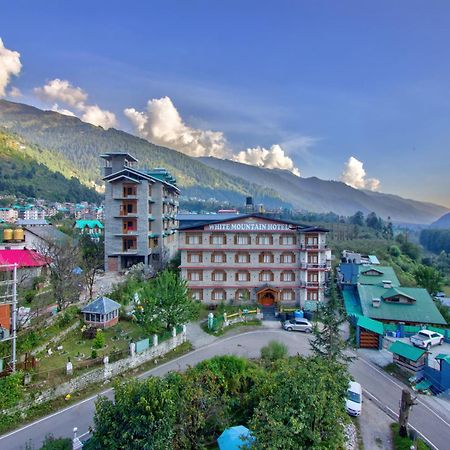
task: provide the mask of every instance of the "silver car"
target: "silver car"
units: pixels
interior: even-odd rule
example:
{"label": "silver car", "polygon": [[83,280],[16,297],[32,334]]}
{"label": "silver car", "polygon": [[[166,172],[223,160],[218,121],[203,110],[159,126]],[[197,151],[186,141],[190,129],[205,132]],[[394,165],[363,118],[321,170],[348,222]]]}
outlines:
{"label": "silver car", "polygon": [[313,329],[313,325],[307,319],[301,318],[297,318],[289,320],[288,320],[284,322],[283,328],[288,331],[302,331],[307,333],[311,333]]}

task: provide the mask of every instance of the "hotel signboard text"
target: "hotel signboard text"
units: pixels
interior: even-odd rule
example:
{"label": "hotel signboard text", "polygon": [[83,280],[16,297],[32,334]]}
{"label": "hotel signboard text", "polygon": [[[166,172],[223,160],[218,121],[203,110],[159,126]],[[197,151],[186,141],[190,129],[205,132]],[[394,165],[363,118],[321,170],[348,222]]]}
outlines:
{"label": "hotel signboard text", "polygon": [[241,223],[221,223],[211,224],[207,225],[206,230],[209,231],[269,231],[267,232],[276,231],[291,231],[288,224],[280,223],[273,223],[255,222],[247,223],[243,222]]}

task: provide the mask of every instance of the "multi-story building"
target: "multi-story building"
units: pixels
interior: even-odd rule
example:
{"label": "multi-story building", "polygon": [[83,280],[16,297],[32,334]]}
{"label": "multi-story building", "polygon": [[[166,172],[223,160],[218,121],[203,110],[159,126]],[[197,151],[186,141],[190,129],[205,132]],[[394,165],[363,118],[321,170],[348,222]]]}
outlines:
{"label": "multi-story building", "polygon": [[257,214],[249,214],[223,218],[218,215],[212,215],[210,220],[202,220],[195,214],[190,219],[184,215],[180,223],[179,242],[181,253],[181,276],[186,279],[193,297],[207,303],[252,301],[267,306],[279,303],[304,307],[323,300],[325,287],[331,264],[331,253],[326,244],[326,235],[328,230],[317,227],[304,227],[295,223],[270,218]]}
{"label": "multi-story building", "polygon": [[178,202],[179,190],[176,185],[176,181],[166,169],[143,170],[133,167],[138,160],[127,153],[114,152],[101,155],[105,162],[104,172],[105,188],[105,202],[104,206],[105,266],[107,271],[120,271],[140,262],[154,269],[158,269],[165,265],[175,254],[177,250],[177,234],[178,223],[176,216],[178,209]]}
{"label": "multi-story building", "polygon": [[18,211],[12,208],[3,207],[1,208],[0,209],[0,221],[11,223],[14,222],[18,217]]}

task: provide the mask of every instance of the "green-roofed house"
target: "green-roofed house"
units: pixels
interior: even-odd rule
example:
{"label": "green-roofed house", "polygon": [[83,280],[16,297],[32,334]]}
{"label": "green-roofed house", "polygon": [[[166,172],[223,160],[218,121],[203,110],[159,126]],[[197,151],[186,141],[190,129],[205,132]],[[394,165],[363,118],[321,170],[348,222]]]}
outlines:
{"label": "green-roofed house", "polygon": [[99,240],[103,233],[104,225],[98,220],[77,220],[75,223],[75,229],[77,229],[81,235],[88,235],[94,240]]}
{"label": "green-roofed house", "polygon": [[415,347],[409,344],[405,343],[401,341],[394,341],[388,349],[393,355],[393,362],[401,368],[414,373],[422,371],[427,363],[427,354],[426,350]]}
{"label": "green-roofed house", "polygon": [[403,323],[407,325],[446,325],[446,321],[440,313],[426,289],[418,288],[382,285],[368,285],[358,284],[357,290],[363,315],[370,318],[386,323]]}
{"label": "green-roofed house", "polygon": [[384,331],[383,324],[380,322],[361,315],[358,315],[356,322],[356,343],[358,348],[371,348],[381,350],[382,348],[383,339]]}
{"label": "green-roofed house", "polygon": [[357,279],[357,283],[367,285],[377,285],[396,286],[400,286],[400,283],[396,274],[393,268],[389,266],[382,266],[358,265],[359,273]]}

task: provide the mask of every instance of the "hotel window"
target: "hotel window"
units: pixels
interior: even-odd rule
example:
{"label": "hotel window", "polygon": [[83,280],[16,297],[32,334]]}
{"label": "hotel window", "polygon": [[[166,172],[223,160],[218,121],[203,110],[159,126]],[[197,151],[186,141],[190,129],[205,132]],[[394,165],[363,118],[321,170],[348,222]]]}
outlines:
{"label": "hotel window", "polygon": [[250,281],[250,272],[246,271],[237,271],[235,275],[235,280],[241,282],[246,282]]}
{"label": "hotel window", "polygon": [[251,243],[251,239],[250,235],[246,234],[236,234],[234,238],[234,243],[237,245],[248,245]]}
{"label": "hotel window", "polygon": [[262,234],[257,236],[257,244],[260,245],[272,245],[273,243],[273,236],[271,235],[266,234]]}
{"label": "hotel window", "polygon": [[296,243],[296,239],[295,236],[291,235],[281,235],[280,238],[280,244],[283,245],[293,245]]}
{"label": "hotel window", "polygon": [[217,301],[222,301],[226,299],[226,295],[225,290],[221,289],[214,289],[212,292],[211,299]]}
{"label": "hotel window", "polygon": [[186,244],[190,244],[197,245],[201,244],[201,235],[197,234],[187,234],[186,237]]}
{"label": "hotel window", "polygon": [[247,289],[237,289],[235,295],[235,300],[242,301],[249,301],[250,299],[250,291]]}
{"label": "hotel window", "polygon": [[212,281],[225,281],[227,280],[227,276],[226,272],[222,271],[213,271],[211,277]]}
{"label": "hotel window", "polygon": [[318,274],[316,273],[308,273],[308,282],[318,283],[316,282],[320,281],[318,279]]}
{"label": "hotel window", "polygon": [[274,257],[273,253],[267,252],[261,252],[259,256],[259,263],[273,263],[274,261]]}
{"label": "hotel window", "polygon": [[292,253],[282,253],[280,257],[280,262],[286,264],[296,263],[295,262],[295,255]]}
{"label": "hotel window", "polygon": [[281,294],[281,297],[283,301],[292,301],[295,299],[295,295],[293,290],[283,290]]}
{"label": "hotel window", "polygon": [[290,271],[285,271],[281,273],[281,281],[288,282],[290,282],[295,281],[295,276],[294,272]]}
{"label": "hotel window", "polygon": [[318,244],[318,236],[307,236],[306,239],[306,244],[309,246],[317,246]]}
{"label": "hotel window", "polygon": [[309,254],[308,257],[308,264],[318,264],[318,255],[316,254]]}
{"label": "hotel window", "polygon": [[274,281],[274,275],[272,271],[261,271],[259,275],[259,281],[264,282],[270,282]]}
{"label": "hotel window", "polygon": [[201,253],[188,253],[187,256],[187,261],[190,263],[201,263],[203,258]]}
{"label": "hotel window", "polygon": [[248,253],[237,253],[235,256],[235,263],[250,263],[250,254]]}
{"label": "hotel window", "polygon": [[203,279],[203,272],[201,271],[188,271],[187,276],[188,280],[191,281],[202,281]]}
{"label": "hotel window", "polygon": [[197,300],[203,300],[203,290],[199,289],[194,289],[196,290],[190,290],[191,295],[192,299]]}
{"label": "hotel window", "polygon": [[214,263],[226,263],[226,254],[222,252],[218,253],[212,253],[211,256],[211,262]]}
{"label": "hotel window", "polygon": [[210,244],[215,245],[222,245],[226,244],[227,240],[226,239],[226,235],[224,234],[212,234],[210,237]]}
{"label": "hotel window", "polygon": [[311,300],[316,301],[318,300],[318,292],[316,291],[308,291],[307,294],[307,300]]}

